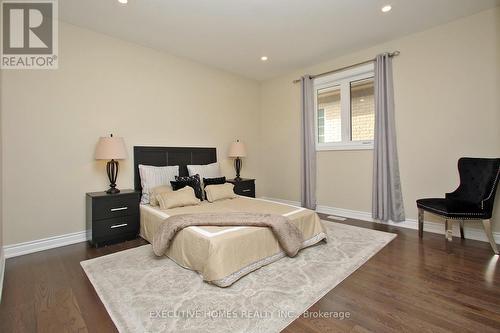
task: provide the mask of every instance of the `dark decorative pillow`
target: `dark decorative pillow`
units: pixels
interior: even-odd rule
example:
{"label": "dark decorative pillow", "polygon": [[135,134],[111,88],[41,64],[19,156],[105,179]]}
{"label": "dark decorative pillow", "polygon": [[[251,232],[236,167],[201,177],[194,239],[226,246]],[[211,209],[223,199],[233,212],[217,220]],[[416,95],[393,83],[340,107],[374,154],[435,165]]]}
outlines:
{"label": "dark decorative pillow", "polygon": [[[218,177],[216,178],[203,178],[203,186],[204,188],[209,185],[216,185],[225,184],[226,182],[226,177]],[[205,199],[207,198],[205,192]]]}
{"label": "dark decorative pillow", "polygon": [[170,182],[173,190],[177,190],[182,188],[186,186],[189,186],[193,188],[196,196],[198,199],[203,200],[203,196],[201,186],[200,178],[198,174],[191,176],[176,176],[175,178],[176,180]]}
{"label": "dark decorative pillow", "polygon": [[209,185],[218,185],[226,183],[226,177],[218,177],[216,178],[203,178],[203,182],[204,186],[205,187]]}

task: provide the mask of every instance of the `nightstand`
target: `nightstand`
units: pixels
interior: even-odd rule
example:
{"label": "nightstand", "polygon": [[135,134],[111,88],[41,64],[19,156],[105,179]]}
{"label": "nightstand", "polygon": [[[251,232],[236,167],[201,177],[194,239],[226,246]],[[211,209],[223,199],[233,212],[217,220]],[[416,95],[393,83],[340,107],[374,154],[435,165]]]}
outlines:
{"label": "nightstand", "polygon": [[226,180],[226,181],[235,185],[234,190],[235,193],[242,196],[253,197],[255,198],[255,179],[248,179],[242,178],[238,180],[232,179],[230,179]]}
{"label": "nightstand", "polygon": [[133,190],[123,190],[117,194],[108,194],[105,192],[94,192],[86,194],[86,222],[87,236],[90,243],[97,247],[99,246],[136,238],[138,234],[140,225],[139,218],[139,213],[140,193]]}

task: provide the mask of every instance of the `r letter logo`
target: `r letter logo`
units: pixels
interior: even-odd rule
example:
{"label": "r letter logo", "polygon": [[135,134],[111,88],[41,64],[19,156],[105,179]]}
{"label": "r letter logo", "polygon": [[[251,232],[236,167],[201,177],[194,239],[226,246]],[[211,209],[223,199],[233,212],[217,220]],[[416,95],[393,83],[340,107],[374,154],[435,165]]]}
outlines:
{"label": "r letter logo", "polygon": [[57,69],[58,65],[57,47],[58,43],[57,4],[56,0],[35,1],[7,0],[2,1],[2,41],[1,64],[1,69]]}

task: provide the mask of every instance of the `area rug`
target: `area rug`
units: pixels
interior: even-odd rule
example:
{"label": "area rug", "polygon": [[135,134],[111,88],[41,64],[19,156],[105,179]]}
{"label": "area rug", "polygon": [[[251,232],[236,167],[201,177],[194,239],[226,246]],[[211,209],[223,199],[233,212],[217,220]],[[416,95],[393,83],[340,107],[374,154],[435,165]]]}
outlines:
{"label": "area rug", "polygon": [[81,262],[82,266],[113,321],[120,332],[279,332],[390,242],[397,235],[323,220],[328,236],[328,242],[304,249],[294,258],[286,257],[249,274],[226,289],[208,284],[195,272],[182,268],[166,257],[158,258],[152,253],[151,244]]}

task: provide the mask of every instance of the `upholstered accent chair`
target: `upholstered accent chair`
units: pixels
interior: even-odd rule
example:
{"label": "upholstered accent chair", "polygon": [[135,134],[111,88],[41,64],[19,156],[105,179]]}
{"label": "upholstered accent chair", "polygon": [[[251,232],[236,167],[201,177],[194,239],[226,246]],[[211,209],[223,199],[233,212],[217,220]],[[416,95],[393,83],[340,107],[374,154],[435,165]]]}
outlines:
{"label": "upholstered accent chair", "polygon": [[419,237],[423,237],[424,217],[424,210],[445,218],[446,239],[452,241],[452,220],[460,220],[460,232],[461,238],[465,238],[464,231],[464,223],[467,221],[482,221],[484,229],[495,255],[499,253],[498,249],[493,236],[491,226],[491,220],[495,196],[500,176],[500,158],[468,158],[464,157],[459,159],[458,164],[458,168],[460,179],[460,184],[454,192],[445,194],[445,198],[430,198],[417,200],[418,214]]}

